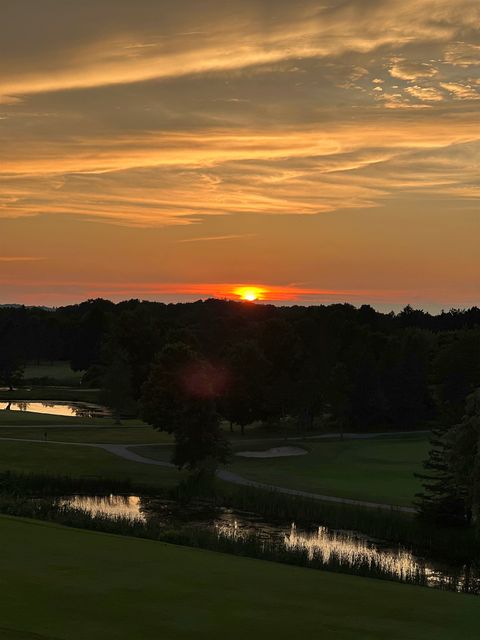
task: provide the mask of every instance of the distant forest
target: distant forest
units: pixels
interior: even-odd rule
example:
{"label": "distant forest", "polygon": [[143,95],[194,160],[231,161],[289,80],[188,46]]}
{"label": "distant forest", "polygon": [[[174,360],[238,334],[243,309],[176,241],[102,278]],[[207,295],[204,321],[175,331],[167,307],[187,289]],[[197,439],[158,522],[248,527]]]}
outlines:
{"label": "distant forest", "polygon": [[100,398],[117,418],[139,416],[155,428],[175,434],[174,463],[197,474],[210,474],[215,467],[229,458],[229,445],[220,421],[244,432],[245,427],[255,422],[303,435],[316,430],[339,432],[430,429],[432,433],[430,454],[424,464],[423,493],[418,496],[419,512],[428,519],[460,525],[480,521],[480,309],[452,310],[435,316],[407,306],[401,313],[381,313],[366,305],[356,308],[347,304],[285,307],[217,300],[180,304],[166,304],[131,300],[117,304],[100,299],[51,310],[42,308],[0,307],[0,386],[12,388],[22,383],[23,368],[27,362],[69,360],[73,369],[84,372],[81,385],[101,389]]}
{"label": "distant forest", "polygon": [[129,412],[134,411],[152,367],[167,345],[184,344],[207,361],[223,380],[217,403],[224,418],[243,425],[259,420],[293,417],[302,429],[310,429],[326,418],[346,430],[383,429],[413,429],[432,421],[453,424],[462,419],[466,399],[480,384],[480,309],[454,310],[433,315],[407,307],[400,313],[381,313],[366,305],[359,308],[346,304],[306,307],[298,306],[288,307],[217,300],[180,304],[166,304],[133,300],[117,304],[100,299],[55,309],[12,307],[0,307],[0,374],[4,386],[10,384],[9,378],[26,361],[69,360],[74,370],[85,370],[84,385],[105,387],[112,368],[122,369],[123,387],[122,404],[128,394]]}

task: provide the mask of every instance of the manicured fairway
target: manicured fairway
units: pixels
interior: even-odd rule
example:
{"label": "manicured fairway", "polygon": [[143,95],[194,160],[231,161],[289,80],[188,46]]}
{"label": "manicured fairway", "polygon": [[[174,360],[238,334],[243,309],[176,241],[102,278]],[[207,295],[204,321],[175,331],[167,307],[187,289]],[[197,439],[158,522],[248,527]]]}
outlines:
{"label": "manicured fairway", "polygon": [[421,462],[425,458],[428,448],[428,440],[426,436],[411,435],[402,437],[365,440],[325,441],[310,441],[304,445],[310,450],[307,455],[296,457],[272,458],[264,459],[235,457],[229,468],[246,478],[279,486],[293,488],[323,494],[401,505],[410,505],[416,492],[420,490],[420,484],[413,474],[421,469]]}
{"label": "manicured fairway", "polygon": [[57,361],[50,363],[51,362],[37,364],[33,363],[27,364],[24,370],[24,380],[47,378],[58,381],[59,383],[66,384],[76,384],[80,383],[81,379],[85,372],[83,371],[72,371],[69,361]]}
{"label": "manicured fairway", "polygon": [[155,487],[172,486],[178,483],[182,475],[174,469],[134,462],[125,459],[104,450],[87,446],[61,445],[45,443],[27,443],[4,441],[0,441],[0,471],[9,471],[55,475],[66,475],[74,477],[102,478],[127,480]]}
{"label": "manicured fairway", "polygon": [[0,638],[70,640],[119,640],[260,639],[385,640],[473,640],[478,638],[479,598],[380,581],[311,570],[137,539],[69,529],[43,523],[3,517],[0,521],[0,543],[3,550],[0,559]]}
{"label": "manicured fairway", "polygon": [[24,426],[17,428],[0,427],[0,438],[6,438],[35,439],[44,440],[46,432],[48,440],[54,441],[75,442],[123,444],[164,443],[169,443],[173,441],[173,437],[164,432],[158,432],[149,427],[132,427],[127,425],[116,427],[108,425],[104,427],[88,426],[83,427],[79,426],[67,427],[54,426],[54,428],[48,428],[52,425],[42,425],[42,428],[28,428]]}

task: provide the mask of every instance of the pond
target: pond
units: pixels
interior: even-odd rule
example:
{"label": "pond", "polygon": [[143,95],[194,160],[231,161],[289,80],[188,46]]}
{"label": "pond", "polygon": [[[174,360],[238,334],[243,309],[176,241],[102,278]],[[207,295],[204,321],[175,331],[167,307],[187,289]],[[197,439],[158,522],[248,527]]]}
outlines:
{"label": "pond", "polygon": [[111,415],[106,408],[95,404],[79,402],[43,401],[25,401],[20,400],[9,402],[0,402],[0,410],[25,411],[42,414],[69,417],[97,418],[106,417]]}
{"label": "pond", "polygon": [[375,576],[434,587],[472,593],[480,593],[480,575],[467,566],[457,566],[417,555],[407,548],[370,538],[356,531],[333,530],[320,525],[310,527],[298,526],[294,523],[268,522],[253,514],[199,504],[187,508],[174,502],[136,496],[111,495],[106,497],[75,496],[61,499],[61,504],[86,511],[93,515],[105,514],[111,517],[122,517],[145,522],[152,519],[160,527],[196,527],[213,532],[220,538],[242,541],[255,540],[270,548],[276,548],[288,554],[304,554],[307,564],[328,568],[334,566],[350,573],[365,575],[374,571]]}

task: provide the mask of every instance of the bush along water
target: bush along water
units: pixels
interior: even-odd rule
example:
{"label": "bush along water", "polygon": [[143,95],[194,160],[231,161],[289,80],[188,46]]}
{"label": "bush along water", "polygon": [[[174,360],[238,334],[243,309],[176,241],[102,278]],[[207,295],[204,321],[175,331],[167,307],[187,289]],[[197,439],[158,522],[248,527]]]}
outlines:
{"label": "bush along water", "polygon": [[172,499],[186,502],[199,498],[210,501],[212,505],[219,507],[233,508],[240,511],[251,512],[270,520],[289,522],[293,521],[300,525],[321,525],[337,530],[355,530],[373,538],[403,545],[419,553],[438,556],[455,563],[467,563],[480,558],[480,539],[475,528],[439,526],[424,521],[414,515],[394,509],[375,509],[338,503],[332,503],[260,489],[253,487],[229,485],[217,483],[208,495],[203,491],[196,495],[189,486],[181,485],[168,493]]}
{"label": "bush along water", "polygon": [[23,474],[5,472],[0,474],[0,494],[19,498],[26,497],[51,497],[73,495],[126,495],[133,494],[166,498],[185,505],[200,500],[214,508],[232,508],[241,511],[253,513],[266,519],[278,522],[295,522],[300,526],[324,526],[337,530],[354,530],[376,539],[384,540],[407,547],[417,553],[441,557],[450,562],[465,564],[480,559],[480,540],[476,528],[433,525],[409,514],[397,510],[373,509],[351,505],[329,503],[250,487],[230,485],[221,482],[205,483],[184,482],[176,488],[162,491],[157,488],[135,484],[127,480],[116,480],[104,478],[74,478],[66,476],[51,476],[40,474]]}
{"label": "bush along water", "polygon": [[[473,578],[467,579],[465,570],[452,575],[446,572],[433,580],[426,566],[417,562],[408,551],[401,550],[394,556],[373,549],[346,558],[345,552],[333,544],[326,554],[324,549],[319,550],[297,542],[294,533],[281,542],[270,539],[266,540],[248,532],[238,535],[230,529],[198,527],[190,524],[163,526],[155,517],[133,519],[129,517],[113,516],[100,513],[93,514],[85,510],[71,507],[59,500],[49,498],[33,499],[2,495],[0,499],[0,513],[12,516],[33,518],[66,526],[114,534],[131,536],[210,550],[311,568],[409,583],[446,589],[478,593],[479,589],[478,579]],[[472,576],[479,575],[473,569]]]}
{"label": "bush along water", "polygon": [[29,496],[34,497],[79,494],[87,495],[134,494],[148,496],[157,495],[162,495],[162,490],[127,480],[115,480],[106,478],[88,477],[78,478],[66,476],[26,473],[7,472],[0,473],[0,494],[19,496]]}
{"label": "bush along water", "polygon": [[[467,565],[480,560],[480,543],[474,528],[432,526],[408,514],[394,510],[379,510],[349,505],[329,503],[248,487],[241,487],[219,483],[201,486],[185,483],[174,489],[165,490],[162,496],[157,488],[135,485],[128,481],[88,478],[77,479],[65,476],[51,476],[36,474],[6,473],[0,474],[0,512],[21,516],[44,519],[82,528],[96,528],[114,533],[159,539],[166,536],[165,529],[160,533],[158,523],[152,513],[146,522],[141,521],[134,525],[127,519],[97,516],[60,504],[55,497],[71,495],[108,495],[113,494],[153,496],[174,501],[187,509],[188,503],[202,503],[213,508],[230,508],[260,516],[266,520],[281,523],[296,522],[298,526],[311,527],[322,526],[334,530],[347,530],[360,532],[372,538],[403,546],[418,554],[441,558],[448,562]],[[257,546],[257,541],[244,539],[209,543],[208,548],[227,547],[232,544],[238,554]],[[188,544],[204,546],[194,541],[210,539],[208,534],[196,529],[190,535],[182,524],[181,533],[177,529],[168,535],[190,538]],[[291,557],[297,558],[296,565],[303,552],[291,548],[289,552],[263,549],[267,555],[285,555],[284,562],[292,562]],[[319,561],[310,558],[309,566]],[[30,498],[48,498],[34,501]],[[255,557],[265,557],[256,552]],[[369,575],[374,570],[370,566]]]}

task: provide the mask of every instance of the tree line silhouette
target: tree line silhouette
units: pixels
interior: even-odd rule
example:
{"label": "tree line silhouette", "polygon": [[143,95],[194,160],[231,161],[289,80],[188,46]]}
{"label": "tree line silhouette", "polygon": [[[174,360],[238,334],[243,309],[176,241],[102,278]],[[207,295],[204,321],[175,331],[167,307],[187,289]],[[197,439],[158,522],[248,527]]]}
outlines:
{"label": "tree line silhouette", "polygon": [[468,523],[476,517],[480,463],[477,454],[480,407],[477,390],[480,386],[480,309],[452,310],[435,315],[407,307],[400,313],[381,313],[366,305],[356,308],[348,304],[285,307],[219,300],[166,304],[133,300],[116,304],[100,299],[51,310],[40,308],[0,308],[0,385],[12,388],[21,381],[22,367],[28,361],[69,360],[73,369],[85,371],[82,385],[101,388],[103,401],[110,406],[116,416],[139,415],[156,428],[171,431],[176,437],[175,463],[194,469],[212,468],[229,454],[219,419],[223,419],[242,430],[255,421],[276,426],[293,423],[301,434],[319,429],[340,431],[393,431],[433,428],[432,449],[423,474],[424,491],[418,502],[425,517]]}

